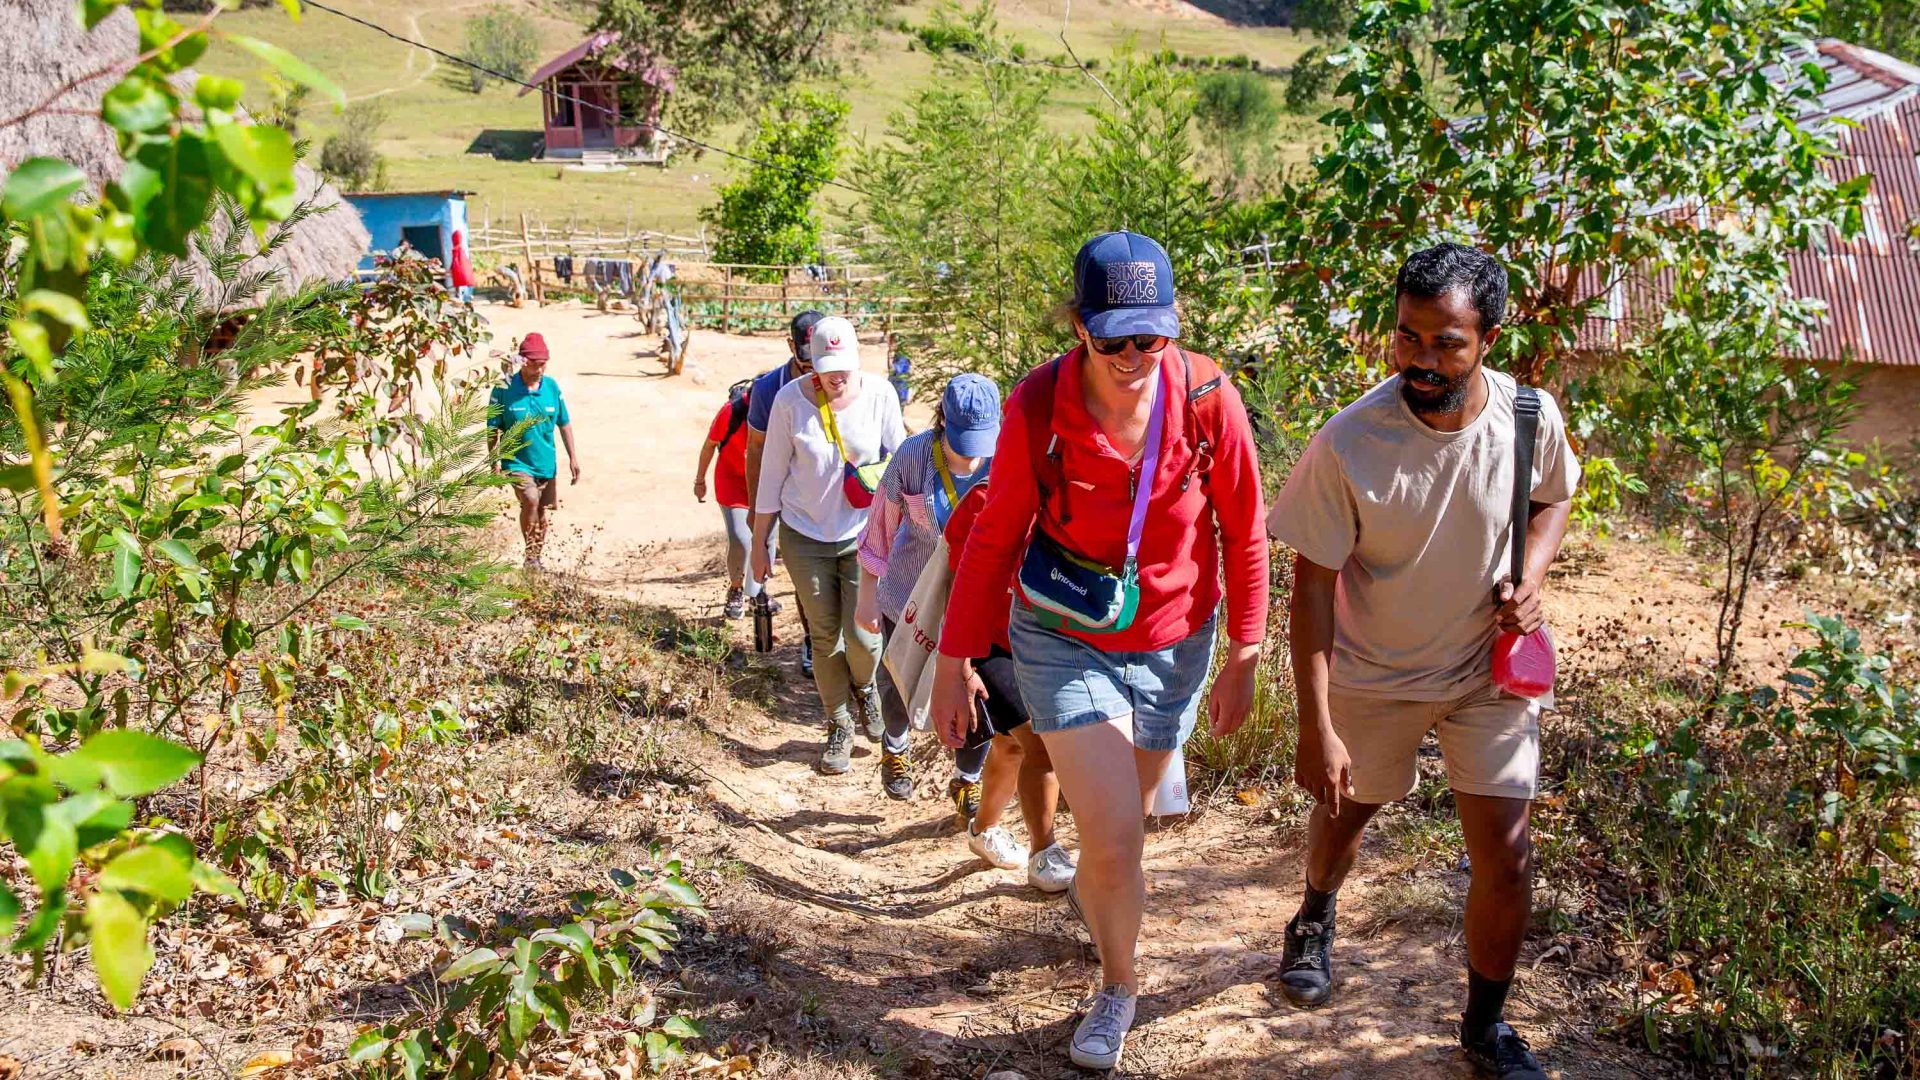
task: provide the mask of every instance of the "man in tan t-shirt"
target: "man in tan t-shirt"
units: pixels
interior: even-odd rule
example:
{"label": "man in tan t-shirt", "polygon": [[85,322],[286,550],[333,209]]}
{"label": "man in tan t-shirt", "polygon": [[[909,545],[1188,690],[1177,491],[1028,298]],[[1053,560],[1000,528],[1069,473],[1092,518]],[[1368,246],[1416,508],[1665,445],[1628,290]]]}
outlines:
{"label": "man in tan t-shirt", "polygon": [[1564,535],[1579,469],[1553,398],[1543,392],[1534,456],[1525,572],[1517,587],[1508,580],[1515,456],[1515,380],[1482,365],[1504,318],[1508,281],[1497,261],[1474,249],[1445,243],[1410,256],[1397,278],[1396,375],[1334,416],[1313,439],[1271,509],[1269,531],[1297,552],[1290,630],[1301,723],[1295,778],[1318,801],[1310,821],[1305,902],[1287,928],[1281,988],[1296,1004],[1317,1005],[1330,997],[1335,894],[1356,858],[1365,824],[1382,804],[1405,798],[1416,787],[1416,752],[1427,730],[1437,730],[1473,871],[1465,918],[1470,991],[1461,1029],[1462,1047],[1486,1072],[1513,1080],[1545,1080],[1534,1057],[1501,1015],[1531,911],[1529,813],[1538,778],[1540,702],[1508,695],[1491,682],[1491,646],[1498,630],[1528,633],[1542,625],[1539,591]]}

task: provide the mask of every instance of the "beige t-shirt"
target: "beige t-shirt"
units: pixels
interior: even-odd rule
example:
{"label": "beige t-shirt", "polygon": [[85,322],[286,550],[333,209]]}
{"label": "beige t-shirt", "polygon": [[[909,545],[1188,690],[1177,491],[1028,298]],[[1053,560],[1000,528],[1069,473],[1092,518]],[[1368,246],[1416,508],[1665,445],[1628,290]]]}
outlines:
{"label": "beige t-shirt", "polygon": [[[1460,432],[1438,432],[1417,419],[1402,400],[1399,377],[1388,379],[1331,418],[1312,440],[1275,501],[1268,519],[1269,533],[1315,564],[1338,570],[1331,684],[1348,693],[1415,701],[1449,701],[1489,679],[1497,584],[1509,576],[1515,380],[1484,367],[1490,397],[1480,415]],[[1566,439],[1565,425],[1554,398],[1542,391],[1531,499],[1550,504],[1571,498],[1581,469]]]}

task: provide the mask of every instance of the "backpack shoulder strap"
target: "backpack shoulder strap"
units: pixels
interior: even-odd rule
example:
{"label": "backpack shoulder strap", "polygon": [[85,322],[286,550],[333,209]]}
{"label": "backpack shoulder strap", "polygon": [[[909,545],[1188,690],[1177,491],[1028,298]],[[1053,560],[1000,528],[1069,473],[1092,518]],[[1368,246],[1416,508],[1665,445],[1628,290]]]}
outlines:
{"label": "backpack shoulder strap", "polygon": [[1515,417],[1514,474],[1510,520],[1512,533],[1510,579],[1516,589],[1524,573],[1527,527],[1529,523],[1534,451],[1542,405],[1538,391],[1530,386],[1518,385],[1514,403]]}
{"label": "backpack shoulder strap", "polygon": [[1064,353],[1026,376],[1031,385],[1027,431],[1030,461],[1036,475],[1042,514],[1046,511],[1055,492],[1063,493],[1057,516],[1064,525],[1070,518],[1064,498],[1064,474],[1056,435],[1053,430],[1053,406],[1059,379],[1059,370],[1066,357]]}
{"label": "backpack shoulder strap", "polygon": [[749,398],[743,395],[734,399],[730,404],[730,415],[725,437],[722,441],[723,445],[736,436],[747,421],[749,409]]}
{"label": "backpack shoulder strap", "polygon": [[1223,423],[1222,405],[1224,398],[1220,393],[1225,381],[1224,372],[1209,357],[1189,353],[1182,349],[1181,354],[1185,370],[1188,437],[1198,464],[1198,471],[1204,483],[1210,473],[1213,461],[1212,451],[1218,447]]}

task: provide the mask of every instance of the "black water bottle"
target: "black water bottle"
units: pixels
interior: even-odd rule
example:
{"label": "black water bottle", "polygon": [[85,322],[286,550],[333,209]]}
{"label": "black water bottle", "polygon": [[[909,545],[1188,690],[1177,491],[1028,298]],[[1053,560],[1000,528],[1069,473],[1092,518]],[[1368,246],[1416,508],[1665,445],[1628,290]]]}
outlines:
{"label": "black water bottle", "polygon": [[773,611],[768,593],[764,590],[753,600],[753,613],[755,648],[756,653],[768,653],[774,649],[773,620]]}

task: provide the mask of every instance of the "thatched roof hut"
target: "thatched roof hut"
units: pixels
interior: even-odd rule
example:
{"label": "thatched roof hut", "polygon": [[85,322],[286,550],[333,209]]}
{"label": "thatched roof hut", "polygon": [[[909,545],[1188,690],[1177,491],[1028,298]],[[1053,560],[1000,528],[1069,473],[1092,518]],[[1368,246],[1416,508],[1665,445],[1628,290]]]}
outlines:
{"label": "thatched roof hut", "polygon": [[[129,11],[119,11],[88,33],[79,22],[79,0],[0,0],[0,72],[0,125],[33,109],[62,87],[81,79],[49,108],[20,123],[0,127],[0,178],[30,156],[59,156],[83,170],[98,186],[117,178],[124,165],[114,133],[97,115],[101,96],[116,83],[138,54],[137,29]],[[308,166],[296,165],[298,196],[326,209],[301,224],[286,245],[270,256],[269,264],[283,271],[283,286],[300,286],[311,282],[351,280],[370,239],[354,210]],[[219,240],[226,226],[217,213],[209,224]],[[212,287],[204,265],[196,267],[202,286]]]}

